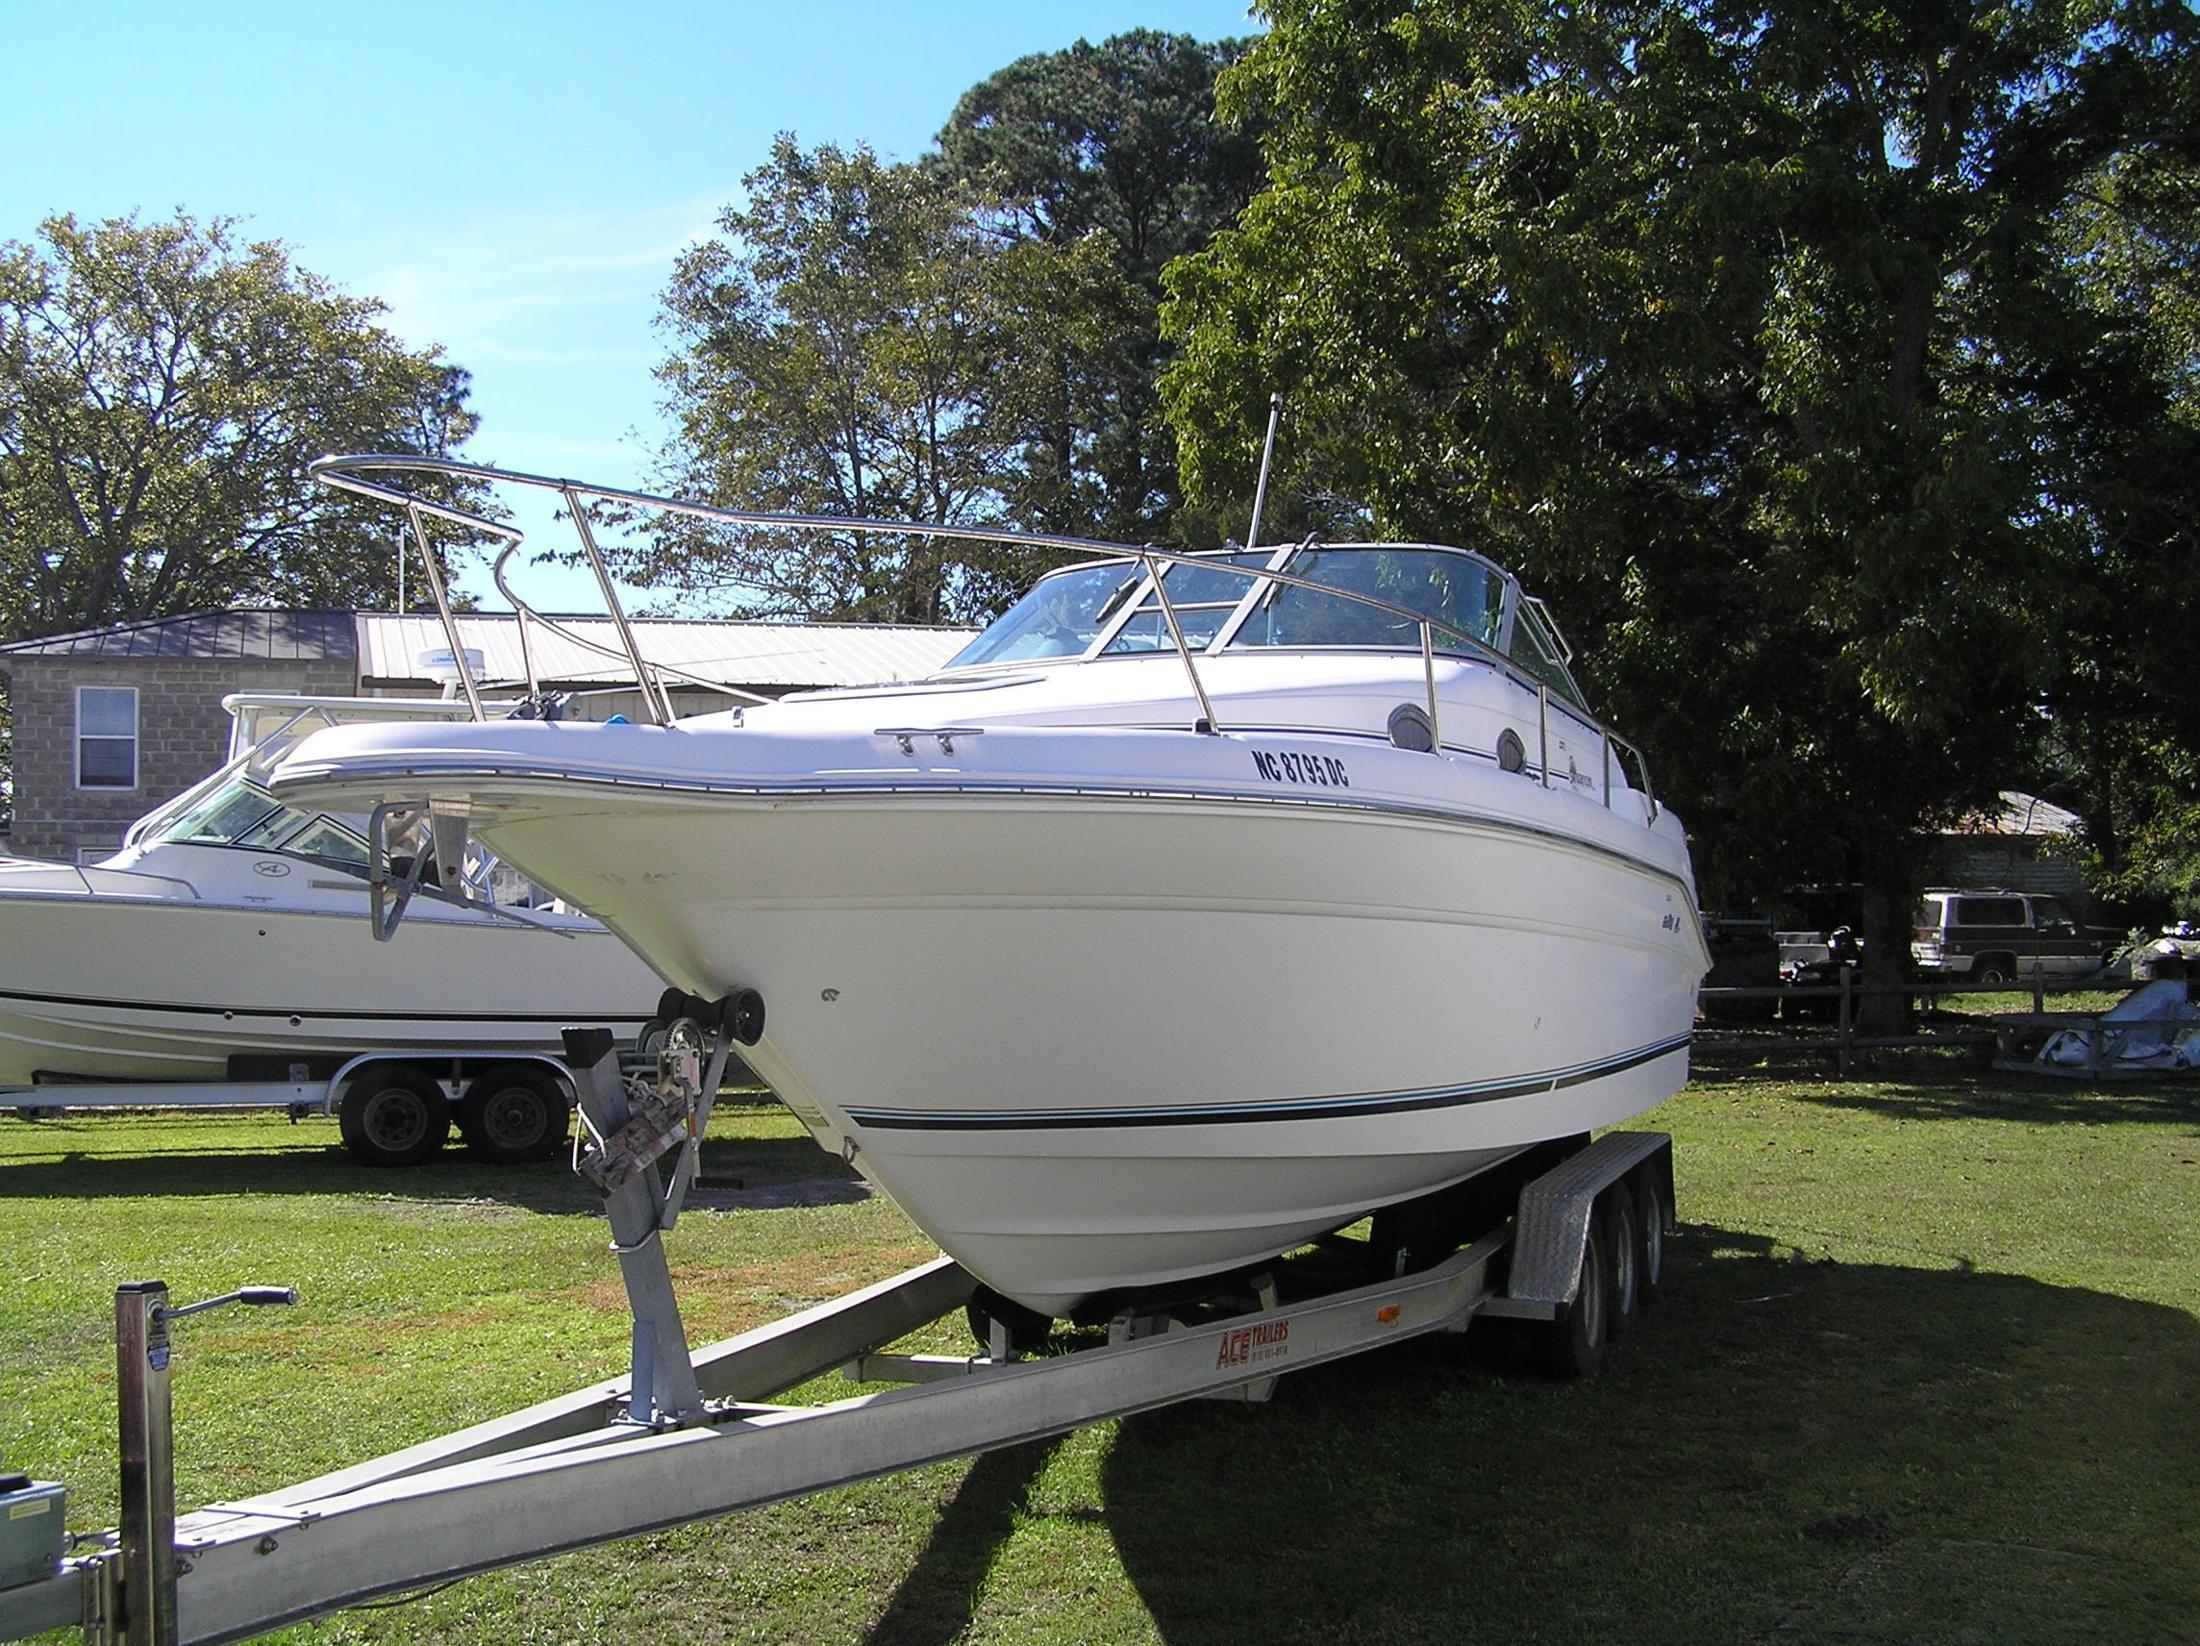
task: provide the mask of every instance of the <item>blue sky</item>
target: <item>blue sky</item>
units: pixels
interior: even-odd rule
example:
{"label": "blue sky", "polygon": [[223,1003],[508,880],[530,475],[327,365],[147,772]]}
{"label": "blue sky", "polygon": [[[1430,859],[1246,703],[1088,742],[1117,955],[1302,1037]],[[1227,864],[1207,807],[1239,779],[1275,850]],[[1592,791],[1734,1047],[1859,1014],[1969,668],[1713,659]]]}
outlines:
{"label": "blue sky", "polygon": [[[895,159],[921,154],[966,88],[1019,56],[1146,26],[1212,39],[1255,31],[1242,0],[1066,0],[1058,5],[939,0],[799,6],[740,3],[281,5],[0,1],[0,240],[28,240],[47,214],[241,216],[251,236],[282,239],[299,265],[390,306],[389,325],[412,346],[436,344],[473,373],[482,426],[467,454],[502,466],[633,485],[661,431],[651,370],[664,350],[652,320],[675,253],[704,234],[782,129],[808,144],[865,142]],[[530,583],[552,608],[587,604],[577,579]],[[547,543],[565,530],[529,519],[531,543]]]}

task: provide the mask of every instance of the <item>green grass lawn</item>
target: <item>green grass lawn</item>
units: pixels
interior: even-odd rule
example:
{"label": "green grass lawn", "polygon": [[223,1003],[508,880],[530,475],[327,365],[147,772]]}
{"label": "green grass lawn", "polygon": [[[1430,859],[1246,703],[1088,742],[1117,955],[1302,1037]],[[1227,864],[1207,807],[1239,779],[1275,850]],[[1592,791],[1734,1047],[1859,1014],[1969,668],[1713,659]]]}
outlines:
{"label": "green grass lawn", "polygon": [[[1525,1373],[1498,1332],[1419,1342],[1286,1378],[1269,1405],[1192,1404],[1037,1444],[467,1581],[406,1606],[345,1614],[280,1637],[321,1642],[843,1641],[1510,1642],[2192,1641],[2200,1638],[2200,1091],[2079,1086],[1918,1066],[1845,1083],[1738,1075],[1705,1079],[1645,1121],[1677,1136],[1682,1221],[1666,1296],[1592,1383],[1552,1384]],[[0,1120],[0,1229],[14,1269],[0,1316],[0,1457],[72,1487],[72,1525],[114,1521],[112,1287],[158,1276],[184,1301],[250,1282],[297,1284],[298,1309],[216,1313],[177,1325],[178,1496],[186,1507],[287,1482],[624,1370],[627,1317],[593,1199],[561,1167],[483,1170],[451,1157],[401,1174],[353,1167],[328,1124],[249,1116]],[[775,1110],[733,1107],[715,1121],[702,1198],[668,1242],[693,1337],[708,1341],[891,1274],[930,1254],[926,1244]]]}

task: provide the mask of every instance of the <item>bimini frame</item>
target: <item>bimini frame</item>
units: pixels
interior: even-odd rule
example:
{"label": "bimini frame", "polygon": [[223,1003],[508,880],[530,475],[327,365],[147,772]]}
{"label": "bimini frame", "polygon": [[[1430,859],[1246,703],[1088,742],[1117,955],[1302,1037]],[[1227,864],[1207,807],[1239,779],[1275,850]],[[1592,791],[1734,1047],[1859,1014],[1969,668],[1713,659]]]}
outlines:
{"label": "bimini frame", "polygon": [[[420,554],[453,657],[464,657],[441,568],[426,530],[431,519],[504,543],[493,567],[497,587],[518,613],[529,691],[539,695],[526,638],[530,621],[589,651],[622,658],[634,671],[649,719],[662,726],[674,719],[667,679],[725,692],[723,685],[645,658],[597,544],[587,505],[601,503],[736,526],[780,530],[934,537],[1137,562],[1148,580],[1200,711],[1199,728],[1212,733],[1222,729],[1161,574],[1163,566],[1181,564],[1236,576],[1248,582],[1303,588],[1375,609],[1416,626],[1423,665],[1426,705],[1436,748],[1443,748],[1435,675],[1436,633],[1446,635],[1445,650],[1464,648],[1536,695],[1539,707],[1539,776],[1549,786],[1550,688],[1484,641],[1404,606],[1267,567],[1239,566],[1213,557],[1057,534],[1018,532],[1006,528],[753,511],[438,458],[392,454],[324,455],[309,470],[318,482],[403,510]],[[519,527],[424,498],[369,475],[437,476],[551,492],[563,501],[620,642],[620,653],[569,631],[519,598],[505,580],[505,565],[526,539]],[[1562,709],[1600,737],[1603,802],[1613,806],[1615,768],[1634,767],[1634,788],[1653,822],[1658,811],[1644,755],[1595,716],[1569,704]],[[475,718],[484,716],[477,689],[462,667],[462,683]]]}

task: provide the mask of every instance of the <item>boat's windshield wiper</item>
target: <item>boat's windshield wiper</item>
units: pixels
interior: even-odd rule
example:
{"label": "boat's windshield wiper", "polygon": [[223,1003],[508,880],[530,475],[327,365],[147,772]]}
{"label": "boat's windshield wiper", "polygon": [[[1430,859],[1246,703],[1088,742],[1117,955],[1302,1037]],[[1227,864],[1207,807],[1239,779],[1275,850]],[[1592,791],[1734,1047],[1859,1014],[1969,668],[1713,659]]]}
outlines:
{"label": "boat's windshield wiper", "polygon": [[[1268,585],[1257,601],[1257,609],[1264,613],[1271,609],[1276,600],[1288,585],[1270,580]],[[1283,562],[1286,567],[1299,556],[1320,546],[1318,533],[1310,533],[1293,547]]]}
{"label": "boat's windshield wiper", "polygon": [[1126,578],[1108,598],[1095,616],[1094,622],[1095,628],[1104,628],[1136,590],[1144,586],[1147,580],[1143,576],[1135,574]]}

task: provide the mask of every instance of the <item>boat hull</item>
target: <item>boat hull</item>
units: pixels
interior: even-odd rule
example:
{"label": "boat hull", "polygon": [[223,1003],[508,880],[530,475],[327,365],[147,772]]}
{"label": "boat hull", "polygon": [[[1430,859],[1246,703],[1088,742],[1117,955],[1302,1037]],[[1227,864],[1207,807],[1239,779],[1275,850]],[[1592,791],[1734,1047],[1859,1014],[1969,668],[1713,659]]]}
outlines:
{"label": "boat hull", "polygon": [[753,987],[767,1002],[763,1041],[745,1057],[825,1144],[840,1151],[982,1281],[1042,1311],[1251,1264],[1375,1209],[1452,1183],[1528,1144],[1612,1124],[1650,1107],[1684,1083],[1701,943],[1685,877],[1557,833],[1495,819],[1218,797],[904,791],[775,799],[567,789],[497,802],[479,828],[493,849],[603,919],[674,983],[709,997]]}
{"label": "boat hull", "polygon": [[324,1063],[367,1050],[555,1052],[561,1027],[575,1023],[636,1028],[654,1008],[657,980],[609,933],[581,929],[569,937],[491,925],[480,918],[408,920],[390,944],[373,942],[362,908],[340,914],[97,895],[0,896],[0,1087],[53,1079],[127,1082],[229,1079],[236,1056]]}

